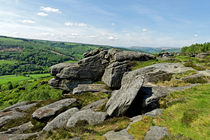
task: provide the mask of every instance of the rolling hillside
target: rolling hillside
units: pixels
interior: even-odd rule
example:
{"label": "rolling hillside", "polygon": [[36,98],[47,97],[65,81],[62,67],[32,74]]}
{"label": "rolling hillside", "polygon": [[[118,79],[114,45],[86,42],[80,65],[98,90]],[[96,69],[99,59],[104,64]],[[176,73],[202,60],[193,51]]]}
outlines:
{"label": "rolling hillside", "polygon": [[62,62],[69,61],[76,61],[80,60],[83,56],[83,53],[97,48],[102,48],[107,49],[111,47],[107,46],[102,46],[96,45],[84,44],[65,42],[46,41],[44,40],[33,40],[29,39],[13,38],[4,36],[0,36],[0,75],[20,74],[31,73],[44,73],[48,72],[48,67],[55,64]]}

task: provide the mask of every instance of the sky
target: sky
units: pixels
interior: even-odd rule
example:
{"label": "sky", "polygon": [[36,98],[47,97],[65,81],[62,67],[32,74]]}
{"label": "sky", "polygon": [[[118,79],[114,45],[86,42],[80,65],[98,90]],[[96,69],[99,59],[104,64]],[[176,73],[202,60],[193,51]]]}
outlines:
{"label": "sky", "polygon": [[138,46],[145,47],[181,47],[197,43],[210,42],[210,0],[33,0],[0,0],[0,35],[25,38],[61,41],[84,43],[92,44],[107,45],[122,47]]}

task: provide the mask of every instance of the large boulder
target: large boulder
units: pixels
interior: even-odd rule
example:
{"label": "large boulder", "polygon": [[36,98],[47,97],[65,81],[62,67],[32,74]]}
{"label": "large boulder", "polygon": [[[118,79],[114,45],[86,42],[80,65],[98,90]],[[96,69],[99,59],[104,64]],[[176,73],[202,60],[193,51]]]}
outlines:
{"label": "large boulder", "polygon": [[73,90],[73,94],[79,94],[87,92],[97,92],[108,93],[112,92],[108,89],[107,90],[107,86],[103,84],[80,84],[75,88]]}
{"label": "large boulder", "polygon": [[67,107],[76,102],[76,99],[72,98],[68,99],[66,99],[60,100],[51,104],[47,105],[36,110],[32,115],[33,118],[40,119],[46,118],[50,117],[54,115],[60,110],[63,108]]}
{"label": "large boulder", "polygon": [[50,69],[50,71],[51,75],[56,76],[56,74],[60,73],[60,72],[63,68],[73,65],[70,63],[58,63],[60,64],[53,65]]}
{"label": "large boulder", "polygon": [[106,105],[108,115],[113,116],[117,116],[124,115],[128,109],[139,92],[143,83],[143,76],[141,75],[135,75],[135,72],[134,74],[133,71],[124,75],[122,80],[121,87],[119,90],[113,92],[115,92],[109,100]]}
{"label": "large boulder", "polygon": [[130,70],[128,63],[128,61],[125,61],[121,62],[116,62],[112,63],[108,66],[107,67],[105,70],[104,74],[102,78],[102,80],[105,84],[111,88],[119,89],[121,86],[121,81],[124,73]]}
{"label": "large boulder", "polygon": [[67,91],[71,91],[75,88],[80,84],[91,84],[92,82],[91,80],[87,79],[79,79],[75,80],[65,79],[60,79],[56,77],[57,78],[53,78],[48,82],[51,87],[64,90]]}
{"label": "large boulder", "polygon": [[46,125],[43,129],[45,131],[49,131],[55,128],[58,128],[65,127],[69,118],[74,114],[79,111],[77,108],[72,108],[60,114]]}
{"label": "large boulder", "polygon": [[110,49],[108,52],[107,56],[106,57],[110,59],[112,61],[116,61],[120,62],[128,60],[133,61],[131,60],[141,61],[145,61],[153,59],[155,59],[157,58],[153,55],[148,54],[140,52],[128,51],[122,51],[114,49]]}
{"label": "large boulder", "polygon": [[78,64],[73,64],[67,67],[63,68],[60,72],[61,73],[56,74],[56,78],[57,77],[61,79],[89,79],[95,81],[95,80],[99,80],[102,76],[107,65],[108,65],[108,61],[104,58],[107,52],[103,50],[104,51],[101,51],[97,54],[96,55],[85,58],[78,62]]}
{"label": "large boulder", "polygon": [[71,117],[70,118],[68,121],[66,126],[69,127],[74,127],[78,121],[86,121],[88,124],[93,125],[103,122],[106,118],[107,117],[107,113],[105,112],[97,112],[93,111],[90,109],[86,110],[84,110],[77,112]]}
{"label": "large boulder", "polygon": [[[128,65],[128,61],[136,60],[137,61],[144,61],[152,59],[155,59],[155,56],[148,54],[137,52],[126,51],[122,51],[114,49],[110,49],[109,51],[101,49],[98,49],[84,54],[84,59],[80,60],[77,64],[69,64],[63,63],[52,66],[50,70],[51,74],[52,75],[56,77],[54,78],[49,81],[49,85],[55,88],[57,88],[62,89],[67,91],[71,91],[80,84],[89,84],[93,82],[93,81],[97,81],[101,80],[102,76],[106,84],[110,87],[116,88],[120,88],[121,79],[124,72],[128,71],[129,70]],[[104,75],[105,68],[106,70],[105,74]],[[108,64],[110,66],[107,68]]]}
{"label": "large boulder", "polygon": [[166,127],[152,126],[151,126],[149,131],[147,132],[145,138],[144,136],[144,140],[159,140],[163,138],[164,138],[164,137],[169,135],[168,129]]}

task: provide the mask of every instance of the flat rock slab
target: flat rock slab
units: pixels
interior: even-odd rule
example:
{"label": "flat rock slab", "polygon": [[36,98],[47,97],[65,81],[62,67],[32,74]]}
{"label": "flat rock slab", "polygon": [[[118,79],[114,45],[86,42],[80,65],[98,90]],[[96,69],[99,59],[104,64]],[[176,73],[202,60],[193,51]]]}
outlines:
{"label": "flat rock slab", "polygon": [[79,111],[77,108],[72,108],[60,114],[55,118],[51,121],[49,122],[48,123],[43,129],[45,131],[49,131],[55,128],[59,128],[64,127],[66,126],[67,122],[71,116],[74,116],[72,115]]}
{"label": "flat rock slab", "polygon": [[21,106],[22,106],[26,105],[30,102],[27,101],[23,102],[17,103],[2,110],[0,112],[4,112],[9,111]]}
{"label": "flat rock slab", "polygon": [[159,115],[162,114],[162,109],[155,109],[151,111],[144,114],[144,115],[149,116],[150,116],[154,117]]}
{"label": "flat rock slab", "polygon": [[77,112],[69,119],[67,123],[67,127],[74,127],[77,122],[80,121],[86,121],[89,123],[87,124],[93,125],[103,122],[106,118],[107,117],[107,113],[105,112],[95,112],[90,109],[86,110],[84,110]]}
{"label": "flat rock slab", "polygon": [[73,90],[73,94],[79,94],[87,92],[99,92],[106,93],[110,93],[111,91],[107,89],[107,86],[103,84],[80,84],[75,88]]}
{"label": "flat rock slab", "polygon": [[106,140],[133,140],[134,139],[133,136],[132,136],[129,134],[128,133],[126,130],[122,130],[118,132],[110,131],[103,135],[104,136],[106,137]]}
{"label": "flat rock slab", "polygon": [[27,134],[0,134],[0,140],[25,140],[30,138],[31,137],[36,137],[40,134],[38,133],[29,133]]}
{"label": "flat rock slab", "polygon": [[11,128],[6,131],[2,132],[0,132],[0,134],[20,134],[27,130],[32,128],[34,125],[30,122],[23,124],[19,126]]}
{"label": "flat rock slab", "polygon": [[23,102],[21,102],[8,107],[0,111],[0,112],[4,112],[13,110],[16,111],[14,110],[21,111],[25,111],[30,108],[38,104],[36,103],[31,103],[27,101]]}
{"label": "flat rock slab", "polygon": [[151,126],[149,131],[147,132],[145,138],[144,136],[144,140],[159,140],[168,135],[169,135],[168,129],[166,127],[152,126]]}
{"label": "flat rock slab", "polygon": [[121,85],[122,85],[120,89],[114,92],[109,100],[106,105],[108,115],[113,116],[119,116],[125,114],[128,109],[139,92],[143,83],[143,76],[141,75],[135,75],[135,72],[134,74],[132,70],[131,72],[129,72],[125,75],[123,77]]}
{"label": "flat rock slab", "polygon": [[70,99],[66,99],[60,100],[51,104],[48,105],[40,108],[35,111],[32,115],[32,117],[37,119],[41,119],[52,116],[56,114],[56,112],[65,107],[67,107],[76,102],[76,99],[72,98]]}
{"label": "flat rock slab", "polygon": [[100,100],[99,100],[88,105],[83,107],[81,110],[85,110],[90,109],[94,111],[97,111],[99,107],[103,106],[105,103],[106,99],[102,99]]}
{"label": "flat rock slab", "polygon": [[8,121],[22,117],[26,114],[25,113],[21,113],[16,111],[9,111],[7,112],[0,112],[0,127],[1,127],[7,123]]}

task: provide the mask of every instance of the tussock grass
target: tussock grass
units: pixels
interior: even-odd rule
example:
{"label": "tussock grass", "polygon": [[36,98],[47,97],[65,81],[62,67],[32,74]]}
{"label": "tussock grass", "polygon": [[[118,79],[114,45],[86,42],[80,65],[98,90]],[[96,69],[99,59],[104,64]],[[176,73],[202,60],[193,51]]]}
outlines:
{"label": "tussock grass", "polygon": [[170,94],[165,100],[165,102],[169,102],[176,99],[186,99],[180,102],[175,102],[173,103],[164,110],[163,109],[163,114],[155,119],[154,118],[155,125],[162,126],[166,126],[172,134],[173,138],[174,137],[178,135],[183,135],[183,139],[185,136],[187,139],[192,138],[192,139],[207,140],[210,136],[210,121],[209,116],[210,118],[210,112],[209,107],[210,109],[210,84],[205,84],[207,85],[200,85],[184,91],[176,92]]}
{"label": "tussock grass", "polygon": [[105,137],[102,135],[109,131],[113,130],[115,131],[119,131],[126,128],[128,125],[130,121],[129,120],[127,117],[119,117],[117,118],[111,118],[107,120],[106,120],[102,123],[95,125],[86,125],[88,124],[84,121],[79,121],[81,122],[77,123],[75,127],[69,128],[61,128],[50,131],[42,134],[43,135],[42,138],[45,139],[53,140],[68,139],[75,137],[79,137],[78,136],[85,140],[105,140]]}

